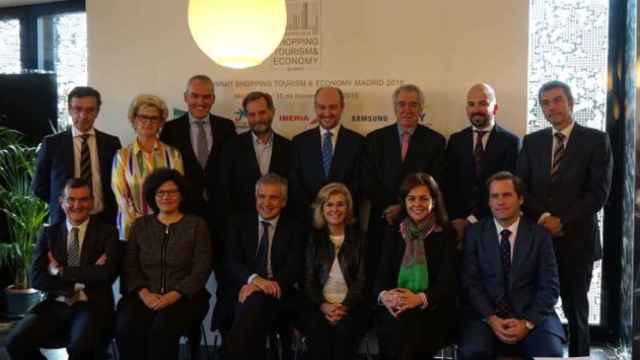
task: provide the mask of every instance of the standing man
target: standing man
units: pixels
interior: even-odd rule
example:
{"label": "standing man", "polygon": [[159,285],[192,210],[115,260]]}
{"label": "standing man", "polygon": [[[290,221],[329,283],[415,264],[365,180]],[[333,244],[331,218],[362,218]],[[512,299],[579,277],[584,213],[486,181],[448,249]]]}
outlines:
{"label": "standing man", "polygon": [[212,107],[215,102],[214,83],[207,75],[195,75],[189,79],[184,95],[184,100],[188,109],[188,113],[165,124],[160,134],[160,140],[166,144],[178,149],[181,153],[184,165],[185,176],[192,188],[191,194],[187,200],[187,210],[203,217],[207,222],[210,228],[210,232],[213,233],[213,212],[216,201],[212,198],[215,188],[216,168],[222,146],[225,142],[236,135],[235,124],[230,120],[210,113]]}
{"label": "standing man", "polygon": [[7,349],[12,359],[31,360],[44,359],[38,348],[52,342],[64,342],[70,359],[103,359],[112,333],[114,313],[114,300],[111,286],[118,272],[120,260],[118,235],[115,226],[104,224],[90,214],[94,201],[89,183],[82,179],[72,177],[64,186],[59,201],[66,218],[43,229],[35,251],[31,272],[33,287],[45,293],[45,300],[34,307],[18,324],[9,335]]}
{"label": "standing man", "polygon": [[227,218],[232,214],[243,213],[255,209],[255,183],[260,177],[270,173],[277,174],[284,178],[288,177],[290,156],[290,141],[274,132],[272,126],[275,110],[271,94],[260,92],[251,92],[243,98],[242,106],[247,115],[250,130],[236,137],[223,148],[218,177],[218,194],[217,198],[221,205],[219,209],[223,211],[217,215],[221,218]]}
{"label": "standing man", "polygon": [[495,174],[488,179],[489,198],[488,202],[493,216],[485,218],[470,226],[465,235],[464,251],[463,290],[471,306],[465,313],[460,344],[460,351],[462,360],[483,359],[496,359],[502,348],[512,347],[526,358],[541,357],[563,357],[564,330],[554,309],[559,293],[558,270],[551,237],[544,228],[527,218],[521,217],[521,206],[524,200],[524,186],[521,180],[508,172],[504,171]]}
{"label": "standing man", "polygon": [[494,90],[489,84],[480,83],[471,87],[467,94],[466,113],[470,122],[470,126],[451,135],[447,147],[447,181],[444,185],[449,215],[460,239],[462,239],[465,227],[491,214],[488,205],[488,192],[485,184],[488,177],[500,171],[515,172],[520,138],[495,123],[495,116],[499,109]]}
{"label": "standing man", "polygon": [[[293,316],[292,309],[298,309],[292,305],[295,292],[294,284],[302,279],[305,238],[304,230],[281,213],[287,202],[287,183],[285,179],[275,174],[269,174],[260,178],[254,186],[256,202],[253,210],[233,217],[226,233],[225,279],[225,287],[221,302],[216,308],[216,317],[223,317],[215,320],[224,335],[225,359],[263,359],[265,354],[265,337],[269,331],[289,328],[283,325],[289,324]],[[280,333],[285,339],[288,334]]]}
{"label": "standing man", "polygon": [[574,101],[569,85],[559,81],[551,81],[540,87],[538,99],[546,119],[552,126],[525,136],[517,167],[517,173],[526,184],[525,210],[529,216],[548,229],[554,239],[560,278],[560,291],[563,309],[569,324],[569,356],[588,356],[590,345],[588,318],[589,306],[587,295],[592,275],[593,261],[602,258],[602,252],[596,214],[603,206],[608,198],[612,177],[613,162],[609,139],[606,133],[578,125],[572,117]]}
{"label": "standing man", "polygon": [[324,87],[317,90],[314,97],[314,107],[319,127],[304,131],[293,138],[292,147],[291,170],[289,176],[290,199],[289,206],[305,225],[311,223],[311,204],[321,187],[331,182],[339,182],[345,184],[350,191],[353,199],[353,208],[356,215],[359,208],[360,182],[360,163],[365,151],[365,142],[363,136],[341,125],[341,116],[345,106],[343,93],[340,88],[330,87]]}
{"label": "standing man", "polygon": [[388,218],[392,218],[399,211],[398,200],[400,184],[407,175],[418,172],[425,172],[434,177],[438,184],[442,183],[445,170],[445,138],[437,132],[418,123],[423,112],[424,96],[420,88],[412,84],[407,84],[399,87],[394,91],[392,99],[397,119],[396,123],[371,132],[366,137],[366,153],[362,175],[363,186],[371,205],[368,228],[367,263],[367,275],[369,283],[375,278],[380,256],[380,241]]}
{"label": "standing man", "polygon": [[64,219],[64,214],[59,202],[65,182],[71,178],[82,178],[89,184],[93,195],[93,203],[91,214],[96,216],[103,222],[109,224],[116,224],[117,205],[111,187],[111,173],[113,156],[122,147],[118,138],[95,129],[94,124],[100,110],[101,103],[101,95],[96,89],[89,87],[76,87],[68,94],[68,110],[72,119],[72,125],[71,129],[45,137],[38,151],[35,174],[33,179],[32,188],[35,195],[49,204],[49,223],[58,223]]}

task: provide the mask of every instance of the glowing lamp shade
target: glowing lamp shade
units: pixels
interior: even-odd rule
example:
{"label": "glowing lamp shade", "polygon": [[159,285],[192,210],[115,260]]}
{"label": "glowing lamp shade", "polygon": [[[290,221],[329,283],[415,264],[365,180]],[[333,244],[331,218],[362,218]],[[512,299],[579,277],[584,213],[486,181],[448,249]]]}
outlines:
{"label": "glowing lamp shade", "polygon": [[266,59],[277,47],[284,36],[287,20],[285,0],[190,0],[188,8],[188,23],[193,39],[202,51],[215,62],[226,67],[240,69],[256,66]]}

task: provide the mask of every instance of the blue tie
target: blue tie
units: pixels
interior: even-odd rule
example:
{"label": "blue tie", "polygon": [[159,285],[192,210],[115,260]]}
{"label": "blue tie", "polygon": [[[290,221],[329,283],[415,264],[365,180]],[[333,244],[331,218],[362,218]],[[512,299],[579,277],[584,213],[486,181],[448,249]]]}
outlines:
{"label": "blue tie", "polygon": [[332,139],[332,134],[330,131],[326,131],[323,137],[322,152],[323,163],[323,167],[326,179],[329,179],[329,176],[333,154]]}
{"label": "blue tie", "polygon": [[256,259],[256,273],[262,277],[268,278],[268,257],[269,229],[270,223],[266,221],[260,221],[263,228],[263,233],[261,237],[257,252]]}

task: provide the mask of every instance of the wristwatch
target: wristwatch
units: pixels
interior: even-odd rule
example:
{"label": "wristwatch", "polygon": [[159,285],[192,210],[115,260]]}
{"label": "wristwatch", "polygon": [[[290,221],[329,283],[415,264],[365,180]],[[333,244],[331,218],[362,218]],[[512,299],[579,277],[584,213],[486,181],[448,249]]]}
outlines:
{"label": "wristwatch", "polygon": [[525,325],[526,328],[530,331],[534,329],[535,328],[535,324],[534,323],[530,321],[525,319],[524,321]]}

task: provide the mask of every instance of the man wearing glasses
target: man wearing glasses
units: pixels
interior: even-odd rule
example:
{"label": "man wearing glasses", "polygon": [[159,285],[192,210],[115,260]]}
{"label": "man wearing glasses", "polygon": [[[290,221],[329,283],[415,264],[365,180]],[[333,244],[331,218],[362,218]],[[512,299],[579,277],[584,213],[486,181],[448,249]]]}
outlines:
{"label": "man wearing glasses", "polygon": [[62,193],[63,186],[67,180],[74,177],[83,179],[89,183],[93,196],[93,207],[90,214],[97,216],[103,222],[110,224],[115,224],[117,205],[110,185],[111,177],[111,164],[114,154],[122,146],[118,138],[95,129],[94,124],[99,112],[101,104],[101,95],[96,89],[89,87],[76,87],[68,94],[68,109],[72,119],[72,125],[71,129],[44,138],[38,152],[35,175],[33,180],[32,187],[34,194],[43,200],[49,203],[49,223],[56,223],[64,219],[64,214],[58,200]]}

